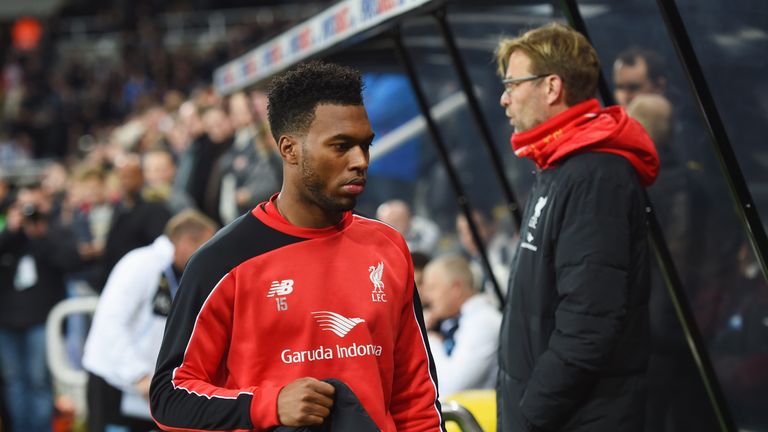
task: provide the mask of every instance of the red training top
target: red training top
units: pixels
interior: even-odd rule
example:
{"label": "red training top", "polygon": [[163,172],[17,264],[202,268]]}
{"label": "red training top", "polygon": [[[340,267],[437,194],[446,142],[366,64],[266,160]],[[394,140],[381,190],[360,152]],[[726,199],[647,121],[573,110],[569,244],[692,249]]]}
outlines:
{"label": "red training top", "polygon": [[416,293],[409,251],[401,235],[385,224],[347,212],[339,224],[321,230],[294,227],[277,212],[272,198],[226,227],[196,253],[187,266],[168,320],[165,335],[151,389],[152,418],[165,430],[263,430],[278,426],[277,395],[284,385],[300,377],[336,378],[348,384],[379,428],[384,431],[442,431],[435,372],[423,324],[420,302]]}

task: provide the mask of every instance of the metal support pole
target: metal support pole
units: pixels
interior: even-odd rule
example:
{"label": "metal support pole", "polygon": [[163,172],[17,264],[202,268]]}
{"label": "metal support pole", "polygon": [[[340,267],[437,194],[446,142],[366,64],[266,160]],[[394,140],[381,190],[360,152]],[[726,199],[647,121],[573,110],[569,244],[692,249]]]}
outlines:
{"label": "metal support pole", "polygon": [[394,30],[393,38],[396,52],[409,78],[417,101],[438,154],[448,174],[449,179],[456,196],[458,205],[466,218],[474,241],[480,254],[485,269],[493,285],[494,290],[502,307],[506,303],[498,282],[491,268],[484,243],[475,224],[471,211],[468,198],[465,193],[455,169],[451,163],[448,150],[436,124],[431,114],[429,104],[419,82],[418,76],[412,61],[403,43],[399,28]]}
{"label": "metal support pole", "polygon": [[512,215],[518,231],[522,222],[522,216],[520,206],[510,185],[502,164],[502,158],[494,145],[490,128],[481,110],[480,105],[472,88],[472,83],[450,27],[447,22],[445,9],[439,9],[434,14],[444,41],[468,104],[469,109],[481,134],[483,143],[490,158],[493,169],[502,188],[503,193],[507,201],[507,208]]}
{"label": "metal support pole", "polygon": [[[647,193],[644,191],[647,205],[649,228],[649,236],[655,251],[666,286],[688,345],[701,377],[709,399],[722,430],[728,432],[736,431],[735,425],[729,412],[727,403],[719,386],[719,382],[713,368],[707,351],[691,310],[689,301],[670,253],[661,228]],[[571,25],[589,39],[585,23],[580,13],[576,0],[562,0],[562,4]],[[601,71],[599,85],[600,93],[606,105],[612,105],[616,103]]]}

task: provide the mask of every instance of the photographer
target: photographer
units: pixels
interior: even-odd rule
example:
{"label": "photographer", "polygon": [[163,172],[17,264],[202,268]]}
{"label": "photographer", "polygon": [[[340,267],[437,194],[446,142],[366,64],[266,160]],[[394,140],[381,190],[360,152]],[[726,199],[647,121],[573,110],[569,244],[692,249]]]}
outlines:
{"label": "photographer", "polygon": [[49,218],[52,201],[38,185],[19,189],[15,202],[8,210],[5,229],[0,234],[0,363],[4,386],[4,395],[9,407],[11,431],[50,431],[53,402],[45,355],[45,321],[50,310],[65,295],[64,274],[78,266],[79,260],[74,236]]}

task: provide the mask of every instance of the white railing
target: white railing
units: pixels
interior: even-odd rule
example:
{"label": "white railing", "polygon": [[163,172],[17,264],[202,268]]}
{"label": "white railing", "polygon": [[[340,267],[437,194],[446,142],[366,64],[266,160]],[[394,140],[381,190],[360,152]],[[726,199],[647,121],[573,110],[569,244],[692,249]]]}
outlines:
{"label": "white railing", "polygon": [[95,312],[98,301],[98,296],[87,296],[67,299],[60,302],[52,309],[47,318],[46,327],[47,360],[57,394],[66,395],[74,403],[77,416],[86,416],[86,395],[87,373],[81,368],[73,364],[66,350],[66,338],[63,331],[65,322],[68,317],[79,315],[91,316]]}

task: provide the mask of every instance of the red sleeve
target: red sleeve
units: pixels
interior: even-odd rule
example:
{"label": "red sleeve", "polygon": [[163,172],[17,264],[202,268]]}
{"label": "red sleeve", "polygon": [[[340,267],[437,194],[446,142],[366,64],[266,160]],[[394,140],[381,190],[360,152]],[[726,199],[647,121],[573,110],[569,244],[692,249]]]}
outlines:
{"label": "red sleeve", "polygon": [[403,241],[401,247],[408,260],[408,294],[404,303],[394,354],[394,380],[390,411],[397,427],[398,432],[423,431],[444,431],[437,388],[437,376],[429,345],[420,301],[413,279],[413,267],[407,247]]}
{"label": "red sleeve", "polygon": [[276,404],[279,387],[252,386],[238,389],[224,388],[224,363],[230,340],[233,310],[234,277],[228,273],[212,289],[207,290],[197,284],[195,279],[185,278],[183,282],[189,282],[192,286],[183,283],[169,318],[158,362],[158,367],[151,386],[151,407],[154,420],[163,430],[264,430],[279,425]]}

